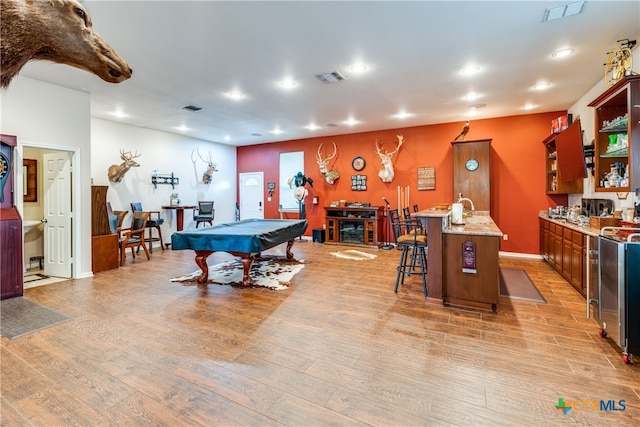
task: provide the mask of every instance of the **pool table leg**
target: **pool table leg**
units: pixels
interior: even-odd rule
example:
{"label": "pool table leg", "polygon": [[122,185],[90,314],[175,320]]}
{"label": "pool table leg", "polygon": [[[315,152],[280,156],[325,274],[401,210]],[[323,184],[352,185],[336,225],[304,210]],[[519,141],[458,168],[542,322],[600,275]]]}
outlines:
{"label": "pool table leg", "polygon": [[251,286],[252,284],[252,280],[249,274],[252,265],[254,260],[254,256],[244,256],[242,257],[243,269],[243,286]]}
{"label": "pool table leg", "polygon": [[292,248],[294,243],[294,239],[287,241],[286,253],[286,257],[290,260],[293,259],[293,253],[291,252],[291,248]]}
{"label": "pool table leg", "polygon": [[195,252],[196,254],[195,261],[198,266],[202,270],[202,274],[197,278],[197,284],[204,284],[208,282],[208,266],[206,260],[209,255],[215,251],[196,250]]}

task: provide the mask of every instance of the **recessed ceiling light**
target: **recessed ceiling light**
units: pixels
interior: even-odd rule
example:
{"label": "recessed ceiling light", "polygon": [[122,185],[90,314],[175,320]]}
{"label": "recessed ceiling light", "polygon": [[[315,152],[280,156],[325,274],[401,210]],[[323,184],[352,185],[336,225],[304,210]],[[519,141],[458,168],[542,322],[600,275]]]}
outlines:
{"label": "recessed ceiling light", "polygon": [[566,57],[570,55],[574,52],[574,49],[570,48],[563,48],[565,49],[560,49],[553,52],[551,56],[555,58],[562,58]]}
{"label": "recessed ceiling light", "polygon": [[528,104],[530,103],[526,104],[522,107],[525,110],[531,110],[536,108],[537,106],[533,104]]}
{"label": "recessed ceiling light", "polygon": [[470,75],[478,73],[480,71],[480,67],[476,65],[472,65],[466,67],[461,70],[461,74],[464,75]]}
{"label": "recessed ceiling light", "polygon": [[546,82],[542,82],[533,86],[533,89],[537,91],[540,91],[548,89],[551,85],[550,83]]}
{"label": "recessed ceiling light", "polygon": [[232,138],[228,135],[225,135],[224,138],[225,141],[230,141],[231,139]]}
{"label": "recessed ceiling light", "polygon": [[349,126],[353,126],[360,123],[359,121],[353,118],[349,118],[343,123]]}
{"label": "recessed ceiling light", "polygon": [[274,135],[279,135],[283,133],[282,129],[276,128],[272,130],[271,133],[276,134]]}
{"label": "recessed ceiling light", "polygon": [[402,111],[397,113],[392,117],[399,119],[405,119],[413,116],[414,115],[405,111]]}
{"label": "recessed ceiling light", "polygon": [[225,93],[225,96],[231,99],[238,100],[244,99],[246,97],[245,96],[242,92],[235,90]]}
{"label": "recessed ceiling light", "polygon": [[175,128],[178,130],[184,132],[190,130],[191,130],[191,129],[184,125],[181,125]]}
{"label": "recessed ceiling light", "polygon": [[321,127],[313,123],[309,124],[310,125],[305,126],[306,129],[314,131],[313,130],[321,129],[319,128]]}
{"label": "recessed ceiling light", "polygon": [[482,96],[481,95],[475,92],[469,92],[468,94],[464,95],[462,99],[464,100],[471,101],[478,99]]}
{"label": "recessed ceiling light", "polygon": [[355,73],[362,73],[368,70],[367,66],[364,64],[355,64],[351,66],[350,70]]}
{"label": "recessed ceiling light", "polygon": [[288,79],[280,82],[280,84],[283,88],[288,89],[290,89],[296,87],[297,83],[294,80]]}
{"label": "recessed ceiling light", "polygon": [[124,118],[129,117],[129,115],[120,110],[118,110],[111,113],[110,114],[118,118]]}

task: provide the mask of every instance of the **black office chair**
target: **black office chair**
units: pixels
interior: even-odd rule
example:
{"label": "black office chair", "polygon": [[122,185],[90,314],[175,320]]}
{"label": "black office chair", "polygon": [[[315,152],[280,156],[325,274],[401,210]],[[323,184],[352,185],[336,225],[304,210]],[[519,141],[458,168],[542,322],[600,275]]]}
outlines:
{"label": "black office chair", "polygon": [[[160,211],[146,211],[149,212],[149,217],[146,222],[146,228],[148,231],[148,236],[145,240],[149,243],[148,250],[152,253],[153,246],[152,242],[159,241],[161,249],[164,251],[165,249],[163,242],[162,234],[160,226],[164,223],[164,219],[160,218]],[[133,212],[139,211],[143,211],[142,207],[141,202],[132,202],[131,207]],[[152,229],[156,229],[159,237],[152,237]],[[152,215],[156,215],[155,219],[150,218]]]}
{"label": "black office chair", "polygon": [[198,201],[198,208],[194,209],[194,214],[193,219],[196,223],[196,227],[197,229],[200,223],[208,223],[209,225],[213,225],[214,215],[215,212],[214,207],[214,201]]}

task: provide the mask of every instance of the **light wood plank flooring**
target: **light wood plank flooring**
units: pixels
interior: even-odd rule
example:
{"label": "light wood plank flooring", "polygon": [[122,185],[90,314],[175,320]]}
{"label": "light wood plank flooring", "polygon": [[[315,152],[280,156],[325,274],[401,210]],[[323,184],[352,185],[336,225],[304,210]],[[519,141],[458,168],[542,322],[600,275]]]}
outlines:
{"label": "light wood plank flooring", "polygon": [[[525,268],[549,303],[539,304],[500,298],[497,314],[451,309],[424,302],[419,279],[412,277],[396,295],[393,290],[399,251],[366,250],[379,256],[373,261],[354,261],[333,257],[330,252],[349,248],[297,241],[292,250],[298,259],[306,259],[306,267],[294,277],[291,287],[285,291],[212,285],[201,287],[169,282],[168,278],[196,271],[193,251],[153,251],[152,260],[127,258],[125,266],[87,279],[66,281],[25,291],[25,297],[73,317],[72,321],[17,339],[1,339],[1,425],[12,426],[122,425],[211,426],[423,426],[516,425],[531,426],[575,424],[594,425],[640,425],[640,354],[632,365],[624,365],[617,345],[599,337],[597,321],[585,319],[584,298],[542,261],[512,258],[501,258],[502,265]],[[566,415],[554,407],[559,400],[625,400],[626,411],[586,411],[584,402]],[[209,257],[209,265],[232,258],[220,252]],[[283,245],[268,252],[283,255]]]}

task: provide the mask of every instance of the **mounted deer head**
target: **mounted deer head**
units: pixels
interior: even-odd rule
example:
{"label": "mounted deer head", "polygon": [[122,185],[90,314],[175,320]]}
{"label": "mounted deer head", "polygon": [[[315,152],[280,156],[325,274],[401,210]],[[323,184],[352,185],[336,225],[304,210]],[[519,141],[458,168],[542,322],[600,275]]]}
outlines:
{"label": "mounted deer head", "polygon": [[91,17],[83,6],[74,0],[2,0],[0,10],[0,82],[0,87],[7,88],[11,81],[30,60],[46,60],[79,68],[93,73],[107,82],[118,83],[131,77],[132,71],[128,65],[97,33],[93,31]]}
{"label": "mounted deer head", "polygon": [[397,135],[398,140],[398,144],[395,150],[389,153],[385,153],[379,145],[376,139],[376,147],[378,155],[380,156],[383,168],[379,172],[378,174],[382,181],[386,183],[392,182],[394,177],[394,172],[393,165],[391,161],[394,154],[397,153],[403,144],[403,135]]}
{"label": "mounted deer head", "polygon": [[[199,152],[199,149],[196,149],[198,157],[204,162],[208,165],[208,166],[202,177],[201,183],[206,184],[210,184],[212,180],[212,173],[218,171],[217,166],[213,161],[213,157],[211,151],[207,152],[207,156],[206,160]],[[194,156],[194,150],[192,150],[192,161],[195,167],[196,160]]]}
{"label": "mounted deer head", "polygon": [[121,182],[122,178],[131,167],[137,167],[140,165],[133,160],[133,159],[140,156],[142,154],[138,154],[132,155],[130,151],[124,152],[121,148],[120,152],[122,161],[124,162],[119,165],[111,165],[108,170],[108,177],[111,182]]}
{"label": "mounted deer head", "polygon": [[334,169],[328,170],[328,165],[329,161],[335,157],[337,153],[337,148],[335,142],[332,142],[334,147],[333,154],[324,160],[322,159],[321,152],[322,147],[323,143],[322,142],[318,148],[317,157],[317,162],[320,169],[320,173],[324,176],[327,183],[332,184],[341,176],[338,171]]}

